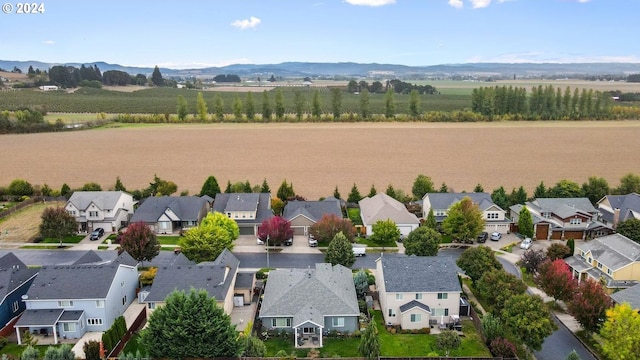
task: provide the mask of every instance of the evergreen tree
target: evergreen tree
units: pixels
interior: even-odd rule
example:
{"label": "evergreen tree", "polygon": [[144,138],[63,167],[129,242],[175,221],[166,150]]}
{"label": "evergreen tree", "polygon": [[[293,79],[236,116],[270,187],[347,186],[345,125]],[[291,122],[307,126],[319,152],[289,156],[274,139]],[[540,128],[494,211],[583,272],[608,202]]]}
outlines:
{"label": "evergreen tree", "polygon": [[219,93],[215,93],[214,98],[214,112],[218,121],[220,121],[224,120],[224,101],[220,95]]}
{"label": "evergreen tree", "polygon": [[501,208],[504,209],[508,209],[509,205],[509,200],[503,186],[500,186],[500,187],[496,189],[492,192],[491,197],[492,201]]}
{"label": "evergreen tree", "polygon": [[66,197],[67,197],[71,196],[72,192],[69,186],[65,183],[63,183],[63,184],[60,191],[60,195]]}
{"label": "evergreen tree", "polygon": [[271,191],[266,179],[267,178],[264,178],[261,186],[260,191],[262,193],[270,193]]}
{"label": "evergreen tree", "polygon": [[430,208],[428,213],[427,218],[424,224],[426,227],[436,230],[437,226],[437,222],[436,219],[434,215],[433,208]]}
{"label": "evergreen tree", "polygon": [[296,116],[297,121],[302,121],[304,114],[306,105],[306,101],[305,97],[303,93],[299,91],[295,91],[294,94],[294,104]]}
{"label": "evergreen tree", "polygon": [[393,89],[390,88],[386,93],[384,98],[385,104],[385,117],[387,118],[391,118],[395,117],[396,106],[395,103],[394,97],[394,93]]}
{"label": "evergreen tree", "polygon": [[484,190],[481,184],[479,182],[475,187],[473,191],[475,193],[480,193],[484,192]]}
{"label": "evergreen tree", "polygon": [[238,95],[237,93],[234,97],[233,108],[234,118],[237,123],[243,119],[243,106],[242,101]]}
{"label": "evergreen tree", "polygon": [[341,100],[342,94],[340,89],[338,88],[331,88],[331,103],[333,118],[334,122],[340,119],[342,105]]}
{"label": "evergreen tree", "polygon": [[232,191],[231,192],[232,185],[230,181],[231,180],[229,180],[226,187],[225,192],[226,193],[231,193]]}
{"label": "evergreen tree", "polygon": [[385,194],[395,199],[396,197],[396,192],[394,188],[391,184],[389,184],[385,192]]}
{"label": "evergreen tree", "polygon": [[293,185],[287,183],[286,178],[281,184],[277,192],[277,197],[284,202],[285,201],[286,201],[290,198],[295,197],[295,193],[293,189]]}
{"label": "evergreen tree", "polygon": [[531,214],[526,206],[522,206],[522,208],[519,213],[518,224],[518,229],[519,233],[526,237],[533,238],[534,227],[533,226],[533,220]]}
{"label": "evergreen tree", "polygon": [[275,112],[276,118],[281,119],[283,119],[285,114],[284,96],[280,88],[276,88],[275,101]]}
{"label": "evergreen tree", "polygon": [[367,293],[369,289],[368,278],[366,271],[364,269],[360,269],[354,276],[354,283],[356,291],[357,297],[360,300],[364,300]]}
{"label": "evergreen tree", "polygon": [[548,192],[545,186],[543,181],[541,181],[534,191],[533,198],[535,199],[540,198],[544,198],[548,197]]}
{"label": "evergreen tree", "polygon": [[370,97],[369,92],[366,88],[360,92],[359,96],[360,112],[362,119],[367,119],[371,116],[370,109]]}
{"label": "evergreen tree", "polygon": [[207,104],[201,92],[198,92],[197,97],[197,108],[199,119],[200,121],[205,122],[208,120],[208,111]]}
{"label": "evergreen tree", "polygon": [[220,188],[216,178],[213,176],[209,176],[205,181],[203,185],[199,194],[199,196],[202,196],[207,195],[215,199],[216,194],[221,193]]}
{"label": "evergreen tree", "polygon": [[369,194],[366,196],[371,197],[372,197],[376,195],[377,193],[377,191],[374,185],[372,184],[371,188],[370,189]]}
{"label": "evergreen tree", "polygon": [[360,343],[358,349],[359,353],[368,360],[377,360],[380,355],[380,343],[378,337],[377,331],[373,317],[365,329],[362,333]]}
{"label": "evergreen tree", "polygon": [[341,197],[340,193],[338,189],[338,186],[336,185],[333,193],[333,197],[337,199],[340,199]]}
{"label": "evergreen tree", "polygon": [[351,244],[344,234],[341,232],[336,234],[333,239],[329,244],[325,258],[325,262],[334,265],[339,264],[348,268],[352,266],[356,259]]}
{"label": "evergreen tree", "polygon": [[115,191],[121,191],[126,192],[126,188],[125,187],[121,181],[120,177],[118,176],[116,180],[115,187],[114,186]]}
{"label": "evergreen tree", "polygon": [[318,120],[321,116],[322,112],[321,107],[322,106],[319,94],[319,90],[315,89],[313,94],[312,107],[312,116]]}
{"label": "evergreen tree", "polygon": [[164,80],[158,66],[156,65],[153,71],[151,79],[152,83],[156,86],[163,86],[164,84]]}
{"label": "evergreen tree", "polygon": [[355,203],[359,202],[362,198],[361,194],[359,192],[357,185],[354,183],[348,196],[348,197],[347,201],[351,203]]}
{"label": "evergreen tree", "polygon": [[248,121],[253,121],[255,118],[255,108],[253,96],[251,91],[247,92],[244,108],[245,106],[245,113],[247,117]]}
{"label": "evergreen tree", "polygon": [[412,117],[416,118],[419,116],[420,112],[420,98],[417,90],[413,89],[410,93],[409,109],[409,113]]}
{"label": "evergreen tree", "polygon": [[188,113],[187,108],[187,102],[183,95],[178,95],[177,100],[177,112],[178,118],[182,121],[184,121]]}
{"label": "evergreen tree", "polygon": [[440,189],[439,190],[440,193],[445,193],[449,192],[448,186],[447,186],[445,182],[444,181],[441,185]]}
{"label": "evergreen tree", "polygon": [[268,92],[265,90],[263,91],[262,102],[262,118],[264,122],[266,122],[270,121],[272,115],[272,111]]}

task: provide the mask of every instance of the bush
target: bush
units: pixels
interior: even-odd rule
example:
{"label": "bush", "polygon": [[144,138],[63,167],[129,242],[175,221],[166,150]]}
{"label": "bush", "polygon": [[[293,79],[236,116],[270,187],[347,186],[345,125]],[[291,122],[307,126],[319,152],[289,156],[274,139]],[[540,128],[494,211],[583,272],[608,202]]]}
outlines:
{"label": "bush", "polygon": [[1,337],[0,335],[0,349],[1,349],[8,344],[9,340],[5,337]]}
{"label": "bush", "polygon": [[267,278],[267,276],[264,271],[260,270],[257,272],[256,273],[256,279],[258,280],[262,280]]}

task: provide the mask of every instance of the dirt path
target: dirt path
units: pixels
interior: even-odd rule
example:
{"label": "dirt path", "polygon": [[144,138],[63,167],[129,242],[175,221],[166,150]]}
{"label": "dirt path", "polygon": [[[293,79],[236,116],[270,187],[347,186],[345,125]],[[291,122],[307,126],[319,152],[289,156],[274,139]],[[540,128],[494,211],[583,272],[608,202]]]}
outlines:
{"label": "dirt path", "polygon": [[3,243],[25,243],[29,241],[39,234],[39,228],[41,216],[46,207],[64,206],[65,202],[47,202],[45,203],[38,203],[31,205],[0,221],[0,245]]}

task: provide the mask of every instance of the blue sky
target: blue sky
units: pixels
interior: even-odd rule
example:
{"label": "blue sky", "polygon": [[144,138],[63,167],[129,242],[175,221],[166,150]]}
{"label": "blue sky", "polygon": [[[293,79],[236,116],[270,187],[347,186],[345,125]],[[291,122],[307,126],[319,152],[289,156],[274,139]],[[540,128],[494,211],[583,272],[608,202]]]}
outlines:
{"label": "blue sky", "polygon": [[640,0],[203,0],[197,1],[149,0],[44,0],[45,12],[40,14],[17,14],[14,1],[11,13],[0,13],[0,60],[35,60],[55,63],[104,61],[123,65],[192,68],[243,63],[264,64],[290,61],[384,63],[411,65],[429,65],[480,62],[640,62],[640,48],[636,38],[640,31]]}

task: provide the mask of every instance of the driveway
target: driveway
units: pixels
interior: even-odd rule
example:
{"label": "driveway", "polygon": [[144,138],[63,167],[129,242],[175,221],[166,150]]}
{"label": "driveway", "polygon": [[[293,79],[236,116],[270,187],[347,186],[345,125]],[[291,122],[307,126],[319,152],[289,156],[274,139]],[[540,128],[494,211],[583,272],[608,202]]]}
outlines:
{"label": "driveway", "polygon": [[[316,247],[309,247],[306,236],[294,236],[293,245],[289,246],[270,246],[269,248],[271,253],[296,254],[321,254],[320,250]],[[265,253],[266,249],[265,245],[257,245],[257,237],[252,235],[243,235],[236,239],[233,251],[235,253]]]}

